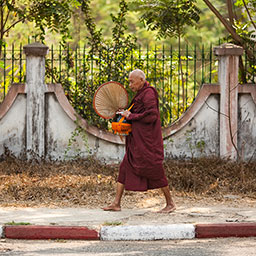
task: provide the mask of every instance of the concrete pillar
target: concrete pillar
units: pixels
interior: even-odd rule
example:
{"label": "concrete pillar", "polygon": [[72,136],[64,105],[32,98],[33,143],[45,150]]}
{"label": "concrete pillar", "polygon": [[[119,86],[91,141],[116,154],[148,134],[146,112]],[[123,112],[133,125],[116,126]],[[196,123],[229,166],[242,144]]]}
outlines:
{"label": "concrete pillar", "polygon": [[237,160],[237,140],[238,118],[238,80],[239,60],[239,56],[243,54],[243,48],[232,44],[225,44],[214,48],[215,55],[219,56],[219,66],[218,75],[220,87],[220,94],[221,92],[220,101],[220,157],[229,158],[233,160]]}
{"label": "concrete pillar", "polygon": [[45,76],[45,56],[48,51],[48,47],[42,44],[38,43],[33,43],[28,45],[24,46],[24,51],[26,55],[26,92],[27,96],[26,113],[26,150],[28,159],[35,158],[40,158],[44,157],[45,151],[45,129],[44,125],[45,115],[45,96],[46,86],[44,82]]}

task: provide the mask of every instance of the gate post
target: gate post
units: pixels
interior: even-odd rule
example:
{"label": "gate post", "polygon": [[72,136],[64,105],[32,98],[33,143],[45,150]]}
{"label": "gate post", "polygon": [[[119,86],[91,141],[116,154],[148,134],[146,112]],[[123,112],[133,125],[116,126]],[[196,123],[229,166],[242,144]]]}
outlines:
{"label": "gate post", "polygon": [[45,153],[45,127],[44,123],[45,117],[45,96],[46,86],[44,82],[45,76],[45,56],[48,51],[48,47],[42,44],[38,43],[32,43],[24,46],[24,51],[26,55],[26,87],[25,91],[27,95],[26,106],[26,153],[28,159],[35,158],[40,158],[44,157]]}
{"label": "gate post", "polygon": [[219,56],[218,76],[220,87],[220,141],[220,157],[229,159],[236,160],[238,155],[237,148],[238,117],[238,82],[239,60],[239,56],[243,54],[243,48],[232,44],[226,43],[214,48],[215,55]]}

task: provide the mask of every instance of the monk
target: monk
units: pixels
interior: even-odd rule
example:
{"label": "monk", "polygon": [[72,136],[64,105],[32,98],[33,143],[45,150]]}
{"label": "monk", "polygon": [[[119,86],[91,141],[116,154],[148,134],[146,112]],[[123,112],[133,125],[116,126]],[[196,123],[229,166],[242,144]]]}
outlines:
{"label": "monk", "polygon": [[163,141],[162,137],[158,99],[158,94],[155,88],[149,85],[145,78],[145,74],[142,70],[136,69],[129,74],[129,86],[132,91],[136,93],[130,105],[134,104],[130,111],[126,110],[121,114],[126,118],[126,120],[131,122],[132,126],[132,131],[126,138],[126,152],[122,162],[120,165],[115,199],[112,204],[104,208],[105,211],[121,211],[121,200],[124,190],[124,189],[132,191],[146,191],[150,189],[155,189],[160,188],[165,196],[166,206],[158,212],[161,213],[172,213],[176,208],[171,196],[167,179],[164,172],[163,165],[164,154],[163,149]]}

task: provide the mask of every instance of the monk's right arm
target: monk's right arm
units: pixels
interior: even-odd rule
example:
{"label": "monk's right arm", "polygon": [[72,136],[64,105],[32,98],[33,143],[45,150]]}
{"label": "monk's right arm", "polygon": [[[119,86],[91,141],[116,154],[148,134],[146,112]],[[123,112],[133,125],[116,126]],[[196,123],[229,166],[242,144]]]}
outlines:
{"label": "monk's right arm", "polygon": [[151,123],[156,121],[158,116],[157,100],[153,90],[148,90],[148,91],[143,98],[144,109],[146,109],[141,113],[131,113],[128,118],[126,118],[127,120],[136,121],[140,121],[146,123]]}

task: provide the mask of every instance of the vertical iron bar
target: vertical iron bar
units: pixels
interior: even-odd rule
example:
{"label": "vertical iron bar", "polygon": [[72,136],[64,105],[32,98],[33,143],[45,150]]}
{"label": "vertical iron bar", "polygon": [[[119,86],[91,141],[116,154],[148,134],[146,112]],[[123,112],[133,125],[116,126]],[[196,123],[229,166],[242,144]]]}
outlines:
{"label": "vertical iron bar", "polygon": [[201,87],[204,83],[204,45],[202,45],[202,58],[201,62],[202,68],[201,70],[202,74],[202,78]]}
{"label": "vertical iron bar", "polygon": [[178,51],[178,111],[177,109],[178,116],[176,117],[179,117],[180,107],[180,84],[181,78],[180,80],[181,72],[181,66],[180,68],[181,64],[181,56],[180,49],[181,51],[180,47],[180,43],[179,42]]}
{"label": "vertical iron bar", "polygon": [[122,83],[124,86],[125,82],[126,74],[125,73],[126,59],[127,58],[125,53],[123,53],[122,58]]}
{"label": "vertical iron bar", "polygon": [[186,44],[186,80],[185,87],[186,85],[185,92],[185,110],[186,110],[188,106],[187,104],[188,102],[187,103],[188,99],[188,67],[189,61],[188,63],[189,58],[188,53],[188,44]]}
{"label": "vertical iron bar", "polygon": [[84,80],[84,85],[85,87],[86,78],[85,63],[85,50],[86,46],[84,44],[83,51],[83,77],[84,75],[83,82]]}
{"label": "vertical iron bar", "polygon": [[53,65],[54,58],[53,47],[53,43],[51,46],[51,83],[53,83],[54,72]]}
{"label": "vertical iron bar", "polygon": [[3,69],[4,73],[4,98],[6,95],[7,90],[6,85],[6,46],[7,45],[3,44],[4,52],[3,57],[4,61],[3,65],[4,63],[4,71]]}
{"label": "vertical iron bar", "polygon": [[154,68],[154,81],[155,87],[157,90],[157,86],[156,82],[157,78],[156,71],[157,59],[157,55],[156,44],[155,46],[155,54],[154,58],[155,56],[154,61],[154,65],[155,63]]}
{"label": "vertical iron bar", "polygon": [[170,119],[172,123],[172,104],[173,106],[172,101],[172,80],[173,72],[172,74],[173,66],[172,68],[173,56],[173,51],[172,46],[171,44],[170,53]]}
{"label": "vertical iron bar", "polygon": [[12,71],[11,72],[12,76],[12,80],[11,80],[13,84],[14,80],[14,62],[15,58],[14,49],[14,44],[12,44],[12,65],[11,69]]}
{"label": "vertical iron bar", "polygon": [[91,85],[93,89],[94,76],[93,78],[93,57],[94,55],[93,50],[92,48],[91,57]]}
{"label": "vertical iron bar", "polygon": [[247,54],[245,52],[244,56],[245,54],[245,68],[246,80],[246,82],[248,78],[247,71],[247,66],[248,62],[247,58]]}
{"label": "vertical iron bar", "polygon": [[147,60],[146,65],[147,69],[146,67],[147,72],[146,70],[147,74],[147,80],[149,77],[149,47],[147,44]]}
{"label": "vertical iron bar", "polygon": [[194,91],[193,102],[195,98],[196,88],[196,79],[197,65],[197,48],[195,43],[194,50]]}
{"label": "vertical iron bar", "polygon": [[22,45],[20,42],[20,60],[19,65],[20,63],[19,67],[20,65],[19,69],[20,67],[19,81],[21,84],[22,80]]}
{"label": "vertical iron bar", "polygon": [[162,47],[162,78],[161,76],[162,84],[162,99],[163,109],[162,107],[163,114],[162,121],[162,125],[164,124],[165,114],[166,110],[165,105],[165,85],[164,81],[165,73],[164,74],[165,70],[165,49],[163,44]]}
{"label": "vertical iron bar", "polygon": [[[107,67],[107,70],[108,70],[108,81],[110,81],[110,70],[111,70],[110,64],[109,64],[109,54],[107,55],[107,62],[109,67]],[[109,49],[109,48],[108,48]],[[109,50],[108,51],[109,51]]]}
{"label": "vertical iron bar", "polygon": [[255,75],[255,45],[253,45],[253,70],[252,68],[253,72],[253,76],[252,83],[254,83]]}
{"label": "vertical iron bar", "polygon": [[101,57],[102,53],[100,49],[99,52],[99,75],[100,83],[102,83],[102,79],[101,81],[102,78],[101,69],[101,61],[102,55]]}
{"label": "vertical iron bar", "polygon": [[61,43],[59,46],[59,83],[61,83],[62,73],[62,65],[61,67],[62,63],[62,54]]}
{"label": "vertical iron bar", "polygon": [[81,57],[81,51],[82,47],[81,49],[80,44],[78,44],[78,71],[80,75],[81,65],[82,60]]}
{"label": "vertical iron bar", "polygon": [[67,66],[67,72],[66,70],[67,74],[67,80],[69,80],[69,67],[70,65],[69,60],[70,62],[69,57],[69,44],[67,44],[67,62],[66,60]]}
{"label": "vertical iron bar", "polygon": [[77,78],[77,74],[78,62],[77,64],[78,60],[78,46],[76,46],[75,53],[75,81],[76,85],[75,86],[77,91],[78,86],[77,83],[78,80]]}
{"label": "vertical iron bar", "polygon": [[133,52],[132,50],[131,57],[131,72],[133,69]]}
{"label": "vertical iron bar", "polygon": [[139,45],[139,67],[137,67],[141,69],[141,45]]}
{"label": "vertical iron bar", "polygon": [[210,45],[210,61],[209,59],[210,63],[209,67],[210,71],[209,78],[209,82],[211,85],[212,77],[212,42]]}

